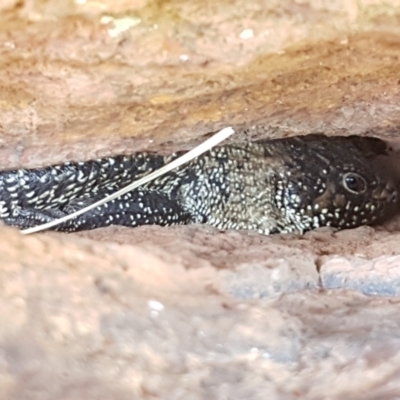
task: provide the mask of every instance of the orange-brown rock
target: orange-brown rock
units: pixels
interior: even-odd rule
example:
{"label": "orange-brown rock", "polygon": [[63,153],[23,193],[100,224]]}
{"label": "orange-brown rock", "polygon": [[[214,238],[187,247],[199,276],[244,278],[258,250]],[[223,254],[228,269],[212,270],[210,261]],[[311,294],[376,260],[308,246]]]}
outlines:
{"label": "orange-brown rock", "polygon": [[[143,399],[364,399],[400,399],[400,356],[399,349],[400,311],[400,221],[395,219],[382,227],[336,232],[326,229],[300,236],[280,235],[267,237],[245,232],[220,232],[208,227],[176,227],[110,228],[70,235],[51,233],[25,237],[12,228],[0,227],[0,399],[20,400]],[[105,0],[4,0],[0,2],[0,168],[31,167],[146,149],[167,151],[194,146],[205,134],[230,124],[237,129],[236,140],[325,132],[330,135],[372,135],[391,141],[400,151],[400,1],[340,0],[209,1]],[[400,170],[398,153],[389,168]]]}

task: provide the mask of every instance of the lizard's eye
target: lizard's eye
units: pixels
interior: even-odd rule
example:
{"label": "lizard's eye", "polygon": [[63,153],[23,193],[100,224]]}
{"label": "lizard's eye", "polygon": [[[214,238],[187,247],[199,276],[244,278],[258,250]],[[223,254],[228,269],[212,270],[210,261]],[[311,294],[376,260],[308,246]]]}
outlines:
{"label": "lizard's eye", "polygon": [[359,175],[355,173],[347,173],[343,176],[343,180],[342,182],[344,187],[350,192],[356,194],[361,194],[365,192],[367,187],[367,184],[364,178]]}

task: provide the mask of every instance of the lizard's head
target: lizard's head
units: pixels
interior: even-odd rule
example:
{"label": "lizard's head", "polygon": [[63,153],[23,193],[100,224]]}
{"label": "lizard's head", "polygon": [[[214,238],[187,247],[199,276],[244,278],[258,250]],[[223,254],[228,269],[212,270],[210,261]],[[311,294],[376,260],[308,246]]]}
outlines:
{"label": "lizard's head", "polygon": [[395,204],[398,200],[398,191],[389,175],[376,160],[382,152],[380,146],[383,142],[376,139],[360,138],[325,138],[318,135],[313,135],[300,143],[294,142],[295,151],[298,155],[287,161],[290,165],[281,184],[281,199],[278,195],[278,205],[284,208],[286,214],[300,230],[304,231],[323,226],[329,226],[342,229],[374,224],[381,221],[393,211]]}

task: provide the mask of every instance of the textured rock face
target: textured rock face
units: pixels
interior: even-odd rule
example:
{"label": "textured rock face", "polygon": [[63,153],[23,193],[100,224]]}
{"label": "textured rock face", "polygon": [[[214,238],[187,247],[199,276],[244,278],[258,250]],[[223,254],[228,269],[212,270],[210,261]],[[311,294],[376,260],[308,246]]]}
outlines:
{"label": "textured rock face", "polygon": [[[0,228],[0,398],[53,400],[158,398],[165,399],[387,399],[400,397],[399,312],[400,277],[399,222],[395,219],[380,229],[364,228],[336,233],[326,229],[297,237],[289,235],[265,237],[253,233],[221,232],[208,227],[144,228],[134,229],[112,228],[72,235],[50,233],[27,237],[10,228]],[[28,167],[145,149],[165,151],[192,147],[204,134],[230,124],[237,129],[236,141],[246,137],[275,137],[321,131],[331,135],[374,135],[391,141],[400,150],[399,74],[400,34],[400,2],[355,1],[169,1],[1,1],[0,47],[1,51],[0,168]],[[389,168],[400,172],[399,155],[393,155]]]}
{"label": "textured rock face", "polygon": [[[2,140],[1,166],[33,166],[72,159],[82,159],[145,148],[190,147],[200,135],[230,124],[249,127],[256,123],[260,128],[247,134],[266,137],[321,131],[330,134],[371,134],[391,138],[400,124],[398,62],[400,43],[399,2],[384,3],[352,0],[318,1],[252,1],[250,5],[242,1],[183,1],[64,1],[61,8],[57,0],[24,2],[4,13],[0,30],[2,49],[0,80],[2,91],[0,112]],[[56,146],[56,151],[49,151],[49,144]],[[7,1],[4,10],[12,6]]]}
{"label": "textured rock face", "polygon": [[[398,297],[399,256],[392,256],[384,263],[381,254],[387,252],[388,234],[367,228],[359,229],[356,236],[345,233],[326,235],[311,233],[300,239],[286,237],[262,238],[258,236],[229,233],[222,235],[213,230],[193,227],[167,230],[155,227],[135,229],[113,229],[91,232],[94,240],[57,234],[24,237],[7,227],[0,231],[2,260],[0,318],[4,323],[0,327],[2,398],[21,399],[121,399],[140,398],[185,399],[230,398],[234,399],[293,398],[392,398],[397,391],[396,377],[399,373],[399,357],[400,301]],[[365,296],[361,292],[372,287],[361,280],[374,278],[374,296]],[[110,237],[138,245],[109,243]],[[336,287],[341,279],[346,290],[322,290]],[[395,293],[387,293],[388,277]],[[338,263],[340,249],[344,262]],[[399,242],[397,233],[390,239]]]}

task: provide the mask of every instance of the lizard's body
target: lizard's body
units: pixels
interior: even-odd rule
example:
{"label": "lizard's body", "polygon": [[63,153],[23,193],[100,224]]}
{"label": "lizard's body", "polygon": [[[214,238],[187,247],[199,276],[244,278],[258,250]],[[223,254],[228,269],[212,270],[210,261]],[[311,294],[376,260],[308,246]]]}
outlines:
{"label": "lizard's body", "polygon": [[[388,210],[398,196],[391,180],[372,167],[369,158],[365,156],[358,142],[347,138],[327,138],[321,135],[311,135],[306,137],[257,142],[251,142],[216,147],[202,156],[136,190],[63,224],[56,229],[68,231],[91,229],[114,224],[130,226],[149,224],[165,225],[195,223],[207,223],[222,229],[245,229],[256,230],[266,234],[278,232],[301,232],[321,226],[347,228],[373,223],[385,216]],[[119,156],[77,163],[67,163],[44,168],[0,172],[0,217],[8,224],[25,228],[47,222],[88,205],[161,167],[180,155],[163,156],[151,153],[138,153],[130,156]],[[355,180],[357,191],[349,190],[346,182]]]}

